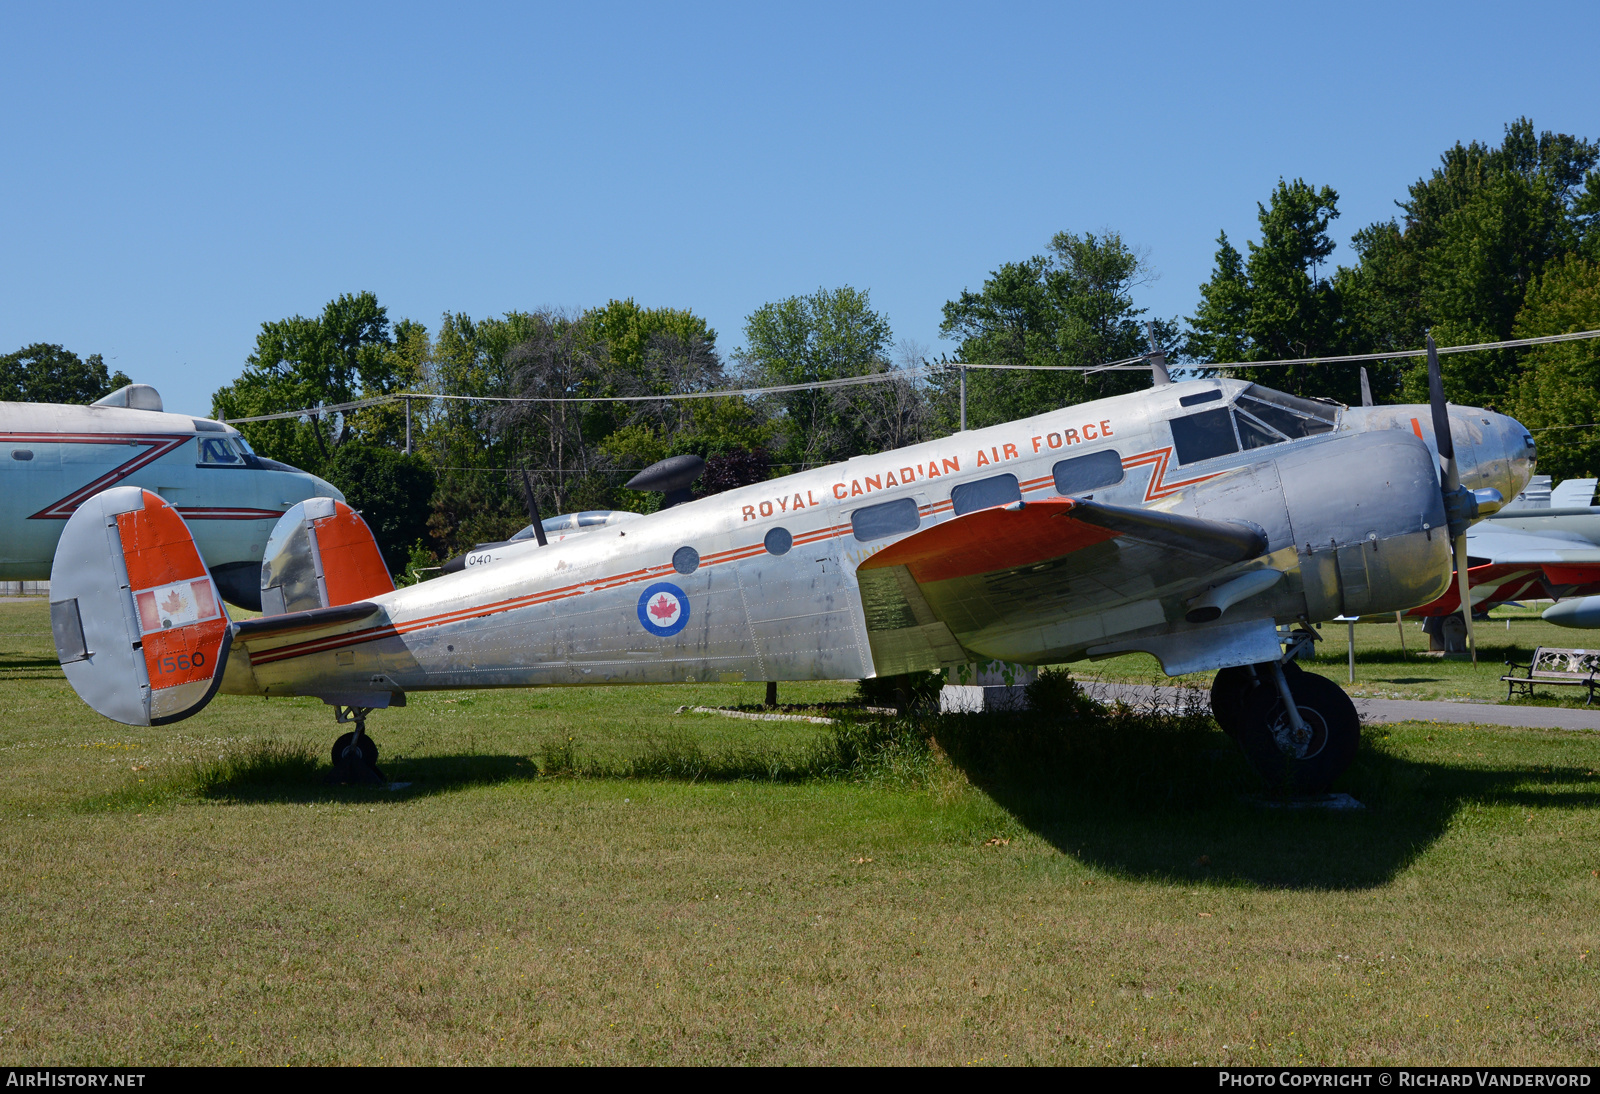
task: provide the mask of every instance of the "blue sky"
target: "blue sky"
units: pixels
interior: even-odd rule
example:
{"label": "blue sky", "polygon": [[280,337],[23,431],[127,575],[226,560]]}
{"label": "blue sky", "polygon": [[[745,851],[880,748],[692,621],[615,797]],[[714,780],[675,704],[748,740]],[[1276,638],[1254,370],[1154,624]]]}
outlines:
{"label": "blue sky", "polygon": [[1341,194],[1337,239],[1394,212],[1393,204],[1455,139],[1499,141],[1505,122],[1525,113],[1540,127],[1600,139],[1600,4],[1401,5],[857,4],[790,5],[6,5],[0,9],[0,353],[34,341],[58,342],[160,387],[170,409],[206,414],[212,390],[238,375],[261,321],[314,312],[337,293],[372,289],[391,313],[437,327],[440,313],[587,306],[615,297],[690,308],[710,319],[725,353],[739,345],[744,316],[765,301],[845,284],[867,289],[898,335],[938,353],[940,306],[1000,263],[1040,252],[1056,230],[1119,230],[1161,274],[1138,298],[1158,316],[1189,315],[1223,229],[1240,244],[1279,175],[1332,186]]}

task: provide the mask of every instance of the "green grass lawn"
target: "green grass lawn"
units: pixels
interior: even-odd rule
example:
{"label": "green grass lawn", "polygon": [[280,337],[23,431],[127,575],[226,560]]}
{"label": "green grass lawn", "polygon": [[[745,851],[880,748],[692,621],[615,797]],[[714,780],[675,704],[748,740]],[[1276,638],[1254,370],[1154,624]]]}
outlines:
{"label": "green grass lawn", "polygon": [[[827,767],[830,727],[673,714],[681,705],[759,703],[760,684],[422,695],[370,723],[399,791],[326,788],[316,777],[335,732],[329,709],[314,701],[219,698],[200,716],[172,727],[140,730],[103,721],[78,702],[56,668],[41,601],[0,601],[0,673],[9,707],[0,729],[0,1054],[12,1063],[1236,1063],[1600,1063],[1600,736],[1411,724],[1371,731],[1342,786],[1369,806],[1358,813],[1265,809],[1226,738],[1202,722],[1177,731],[1114,738],[1095,768],[1043,781],[983,753],[1006,722],[937,722],[932,746],[897,745],[852,768]],[[784,685],[784,702],[842,701],[851,684]]]}

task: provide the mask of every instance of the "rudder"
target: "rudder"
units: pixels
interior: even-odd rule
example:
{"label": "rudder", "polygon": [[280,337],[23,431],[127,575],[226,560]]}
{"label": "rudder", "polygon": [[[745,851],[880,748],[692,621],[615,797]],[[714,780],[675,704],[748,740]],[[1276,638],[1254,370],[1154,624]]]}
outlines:
{"label": "rudder", "polygon": [[125,724],[145,726],[169,724],[194,715],[208,703],[220,684],[231,640],[231,625],[216,587],[180,514],[156,494],[134,487],[118,487],[90,497],[69,518],[58,545],[51,572],[51,614],[53,635],[63,671],[81,699],[102,715]]}

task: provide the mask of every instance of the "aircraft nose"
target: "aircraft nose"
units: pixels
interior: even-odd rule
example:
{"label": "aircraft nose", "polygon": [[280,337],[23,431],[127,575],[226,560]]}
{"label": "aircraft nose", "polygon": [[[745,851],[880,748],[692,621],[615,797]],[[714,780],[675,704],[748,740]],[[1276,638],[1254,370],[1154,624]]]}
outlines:
{"label": "aircraft nose", "polygon": [[1463,482],[1475,489],[1491,488],[1499,491],[1504,501],[1509,502],[1525,487],[1533,472],[1536,448],[1530,432],[1517,419],[1491,411],[1472,409],[1469,414],[1482,426],[1476,443],[1470,445],[1471,467],[1463,467]]}

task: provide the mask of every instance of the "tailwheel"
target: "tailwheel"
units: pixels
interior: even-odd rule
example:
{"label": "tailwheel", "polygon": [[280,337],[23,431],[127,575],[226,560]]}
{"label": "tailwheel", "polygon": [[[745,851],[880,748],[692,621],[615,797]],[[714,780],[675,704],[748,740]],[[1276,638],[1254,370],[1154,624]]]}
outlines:
{"label": "tailwheel", "polygon": [[382,784],[388,781],[377,765],[378,745],[365,733],[365,720],[370,708],[335,706],[336,721],[341,724],[354,723],[355,729],[338,737],[331,748],[333,769],[327,781],[334,784]]}
{"label": "tailwheel", "polygon": [[1356,756],[1360,737],[1360,720],[1355,705],[1338,685],[1317,674],[1300,671],[1285,671],[1283,678],[1300,716],[1298,727],[1285,704],[1270,664],[1256,667],[1262,684],[1247,694],[1240,710],[1237,738],[1253,767],[1273,787],[1284,787],[1298,794],[1320,794],[1351,765]]}
{"label": "tailwheel", "polygon": [[[1248,698],[1261,686],[1273,687],[1270,676],[1265,669],[1246,665],[1222,669],[1216,675],[1210,693],[1212,713],[1220,728],[1231,738],[1238,740]],[[1302,675],[1303,671],[1296,662],[1290,661],[1282,666],[1287,675]]]}

